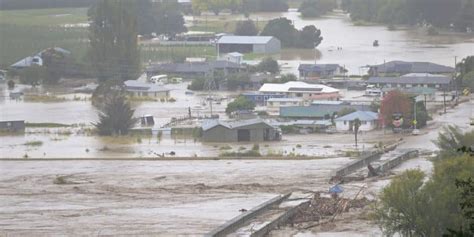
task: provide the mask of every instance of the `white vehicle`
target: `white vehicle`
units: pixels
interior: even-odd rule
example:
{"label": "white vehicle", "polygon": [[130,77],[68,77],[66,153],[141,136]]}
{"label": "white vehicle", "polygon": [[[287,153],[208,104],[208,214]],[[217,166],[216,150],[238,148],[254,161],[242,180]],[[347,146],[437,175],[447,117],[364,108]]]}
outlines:
{"label": "white vehicle", "polygon": [[379,87],[378,89],[375,85],[368,85],[366,88],[365,95],[368,96],[375,96],[379,97],[382,96],[382,91]]}
{"label": "white vehicle", "polygon": [[150,82],[154,84],[158,84],[162,85],[168,83],[168,76],[166,75],[159,75],[155,76],[152,76],[149,80]]}

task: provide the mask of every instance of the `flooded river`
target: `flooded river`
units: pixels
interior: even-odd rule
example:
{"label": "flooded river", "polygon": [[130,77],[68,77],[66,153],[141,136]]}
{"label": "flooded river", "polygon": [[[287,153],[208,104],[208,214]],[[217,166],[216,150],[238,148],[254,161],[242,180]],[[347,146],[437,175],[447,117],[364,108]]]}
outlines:
{"label": "flooded river", "polygon": [[[474,55],[474,34],[466,34],[444,33],[434,36],[428,36],[424,30],[411,28],[389,31],[386,26],[355,26],[346,13],[338,12],[318,19],[302,19],[294,9],[290,9],[287,13],[270,13],[254,14],[249,17],[255,21],[267,21],[276,17],[285,17],[291,20],[296,28],[300,29],[307,25],[314,25],[321,30],[324,39],[316,51],[292,49],[284,49],[279,58],[282,64],[286,64],[283,69],[288,72],[297,73],[297,68],[300,63],[312,63],[316,61],[320,63],[335,63],[345,66],[351,75],[362,75],[368,70],[362,66],[380,64],[386,61],[396,60],[411,61],[428,61],[449,66],[454,66],[454,57],[458,56],[458,60],[470,55]],[[379,48],[372,46],[374,40],[378,40],[380,44]],[[343,50],[336,50],[339,46]]]}

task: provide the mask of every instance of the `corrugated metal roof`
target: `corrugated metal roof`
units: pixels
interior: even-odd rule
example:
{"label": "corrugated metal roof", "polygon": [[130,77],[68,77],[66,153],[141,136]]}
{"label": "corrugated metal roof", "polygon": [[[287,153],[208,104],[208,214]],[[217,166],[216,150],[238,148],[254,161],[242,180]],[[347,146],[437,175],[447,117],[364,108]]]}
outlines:
{"label": "corrugated metal roof", "polygon": [[299,71],[314,72],[337,71],[336,70],[339,68],[341,68],[341,66],[337,64],[300,64],[298,68]]}
{"label": "corrugated metal roof", "polygon": [[441,75],[423,74],[409,74],[399,77],[373,77],[369,78],[368,83],[372,83],[372,84],[376,83],[399,84],[448,84],[451,82],[451,78],[446,76]]}
{"label": "corrugated metal roof", "polygon": [[271,98],[266,101],[268,102],[300,102],[305,101],[301,98]]}
{"label": "corrugated metal roof", "polygon": [[229,121],[209,120],[203,122],[202,127],[203,131],[206,131],[217,126],[222,126],[231,129],[248,126],[251,125],[258,124],[262,123],[268,126],[272,127],[270,124],[261,119],[257,118],[258,119],[241,120]]}
{"label": "corrugated metal roof", "polygon": [[218,41],[217,43],[220,44],[265,44],[269,42],[271,40],[275,38],[271,36],[222,36]]}
{"label": "corrugated metal roof", "polygon": [[395,61],[391,61],[384,64],[370,66],[373,68],[376,68],[379,73],[450,73],[454,72],[454,68],[442,65],[432,63],[428,62],[413,62]]}
{"label": "corrugated metal roof", "polygon": [[370,111],[358,111],[354,112],[336,119],[334,120],[337,121],[352,121],[358,118],[361,121],[370,121],[377,120],[378,118],[378,114],[374,112]]}
{"label": "corrugated metal roof", "polygon": [[327,115],[330,116],[334,113],[338,112],[345,108],[350,108],[363,111],[367,111],[370,110],[370,106],[366,105],[358,105],[336,104],[334,105],[328,104],[324,105],[318,105],[302,106],[284,107],[280,108],[280,117],[299,118],[321,118]]}

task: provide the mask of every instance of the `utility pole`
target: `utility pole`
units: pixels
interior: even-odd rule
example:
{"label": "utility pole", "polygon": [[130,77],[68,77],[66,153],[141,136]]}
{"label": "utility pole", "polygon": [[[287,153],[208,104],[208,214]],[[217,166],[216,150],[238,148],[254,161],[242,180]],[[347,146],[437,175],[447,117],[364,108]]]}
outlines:
{"label": "utility pole", "polygon": [[444,109],[444,113],[446,113],[446,88],[444,88],[443,91],[443,101]]}
{"label": "utility pole", "polygon": [[458,90],[459,88],[458,87],[459,81],[457,79],[457,56],[454,56],[454,74],[453,78],[455,83],[455,87],[456,95],[455,93],[456,99],[456,104],[457,104],[459,100],[458,99],[459,95]]}

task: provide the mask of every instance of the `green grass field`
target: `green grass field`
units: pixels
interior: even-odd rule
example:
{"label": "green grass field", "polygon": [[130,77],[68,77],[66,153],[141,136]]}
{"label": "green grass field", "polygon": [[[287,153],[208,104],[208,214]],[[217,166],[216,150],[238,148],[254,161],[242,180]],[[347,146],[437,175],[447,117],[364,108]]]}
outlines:
{"label": "green grass field", "polygon": [[55,8],[51,9],[45,9],[23,10],[12,10],[0,11],[0,20],[1,24],[11,24],[25,26],[60,26],[66,24],[70,24],[87,23],[87,8]]}

